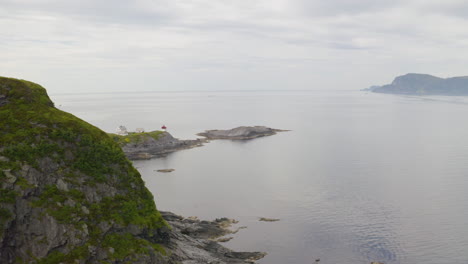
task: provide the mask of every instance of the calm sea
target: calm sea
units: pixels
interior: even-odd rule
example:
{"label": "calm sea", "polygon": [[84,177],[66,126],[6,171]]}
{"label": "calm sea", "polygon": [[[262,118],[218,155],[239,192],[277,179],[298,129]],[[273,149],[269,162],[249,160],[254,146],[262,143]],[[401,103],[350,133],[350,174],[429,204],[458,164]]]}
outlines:
{"label": "calm sea", "polygon": [[[321,258],[321,264],[354,264],[380,261],[385,263],[468,264],[468,97],[407,97],[351,91],[312,91],[272,92],[165,92],[98,94],[61,94],[50,95],[60,109],[70,112],[108,132],[114,132],[117,126],[124,125],[130,130],[141,127],[152,131],[166,125],[170,133],[181,139],[194,139],[196,133],[209,129],[226,129],[244,125],[263,125],[292,131],[249,141],[214,141],[202,147],[173,153],[164,158],[134,162],[155,198],[158,209],[171,211],[186,216],[196,216],[206,219],[228,217],[240,220],[238,227],[246,225],[225,246],[242,251],[265,251],[269,253],[260,263],[277,264],[314,263],[315,258]],[[280,222],[258,222],[259,217],[280,218]],[[173,167],[174,173],[162,174],[154,170]]]}

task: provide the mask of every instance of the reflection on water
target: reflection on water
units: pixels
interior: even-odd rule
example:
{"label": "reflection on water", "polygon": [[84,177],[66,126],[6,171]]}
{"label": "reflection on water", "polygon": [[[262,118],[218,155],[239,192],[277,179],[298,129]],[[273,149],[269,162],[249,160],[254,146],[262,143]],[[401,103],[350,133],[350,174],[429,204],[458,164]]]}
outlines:
{"label": "reflection on water", "polygon": [[[231,92],[70,95],[52,96],[56,104],[107,131],[111,132],[121,123],[132,129],[139,127],[154,129],[166,124],[174,135],[181,138],[194,138],[196,133],[207,129],[230,128],[242,125],[263,125],[292,131],[249,141],[213,141],[204,147],[181,151],[159,159],[135,162],[149,189],[154,193],[158,208],[172,211],[187,216],[196,215],[202,218],[230,217],[240,220],[240,225],[248,225],[225,245],[238,250],[258,250],[270,253],[260,263],[280,264],[287,263],[313,263],[314,259],[321,258],[321,263],[366,263],[380,261],[387,264],[396,263],[455,264],[468,262],[468,193],[468,124],[465,119],[468,113],[465,97],[435,97],[423,98],[340,91],[325,92],[311,91],[307,92]],[[258,221],[259,217],[281,218],[279,222],[267,223]],[[155,172],[163,168],[174,168],[175,172],[164,174]]]}

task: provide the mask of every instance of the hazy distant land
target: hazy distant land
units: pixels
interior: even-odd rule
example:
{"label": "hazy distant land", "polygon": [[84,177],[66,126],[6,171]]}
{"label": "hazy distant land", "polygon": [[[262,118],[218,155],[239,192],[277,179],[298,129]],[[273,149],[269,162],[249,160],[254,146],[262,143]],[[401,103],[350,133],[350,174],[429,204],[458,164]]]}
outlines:
{"label": "hazy distant land", "polygon": [[445,78],[446,79],[426,74],[420,74],[411,73],[396,77],[391,84],[380,86],[372,86],[366,89],[362,89],[365,91],[370,91],[378,93],[396,94],[415,95],[461,95],[463,96],[468,95],[468,76]]}

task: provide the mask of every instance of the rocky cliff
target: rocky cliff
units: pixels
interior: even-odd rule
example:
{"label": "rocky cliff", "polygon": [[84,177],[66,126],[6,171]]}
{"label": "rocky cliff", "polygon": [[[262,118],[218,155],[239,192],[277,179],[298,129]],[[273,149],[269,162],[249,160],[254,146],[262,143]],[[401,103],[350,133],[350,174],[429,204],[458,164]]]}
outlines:
{"label": "rocky cliff", "polygon": [[139,174],[125,156],[119,147],[107,134],[70,114],[55,109],[44,88],[36,84],[26,81],[6,78],[0,78],[0,97],[2,101],[0,108],[0,118],[2,125],[0,129],[0,263],[76,263],[109,263],[119,261],[137,263],[163,263],[165,251],[161,244],[165,243],[168,226],[156,209],[152,195],[146,188]]}
{"label": "rocky cliff", "polygon": [[411,95],[468,95],[468,77],[454,77],[445,79],[426,74],[416,74],[412,73],[396,77],[391,84],[380,86],[373,86],[365,90],[367,90],[378,93],[402,94]]}
{"label": "rocky cliff", "polygon": [[[41,264],[64,263],[204,263],[205,258],[195,258],[214,245],[177,232],[178,228],[171,229],[156,208],[152,194],[146,188],[139,174],[125,156],[118,144],[104,132],[72,115],[56,109],[43,87],[27,81],[0,77],[0,263],[36,263]],[[238,255],[216,244],[217,250],[209,253],[210,259],[216,259],[217,263],[246,263]],[[177,221],[172,216],[171,221]]]}

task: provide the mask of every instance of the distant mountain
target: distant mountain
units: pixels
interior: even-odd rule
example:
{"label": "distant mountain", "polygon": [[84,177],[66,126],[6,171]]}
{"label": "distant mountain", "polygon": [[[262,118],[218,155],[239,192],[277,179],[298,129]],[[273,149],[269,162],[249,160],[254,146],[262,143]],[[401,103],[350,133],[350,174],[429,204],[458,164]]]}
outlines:
{"label": "distant mountain", "polygon": [[391,84],[380,86],[372,86],[364,90],[380,93],[396,94],[417,95],[468,95],[468,76],[447,78],[446,79],[426,74],[420,74],[410,73],[405,75],[396,77]]}

